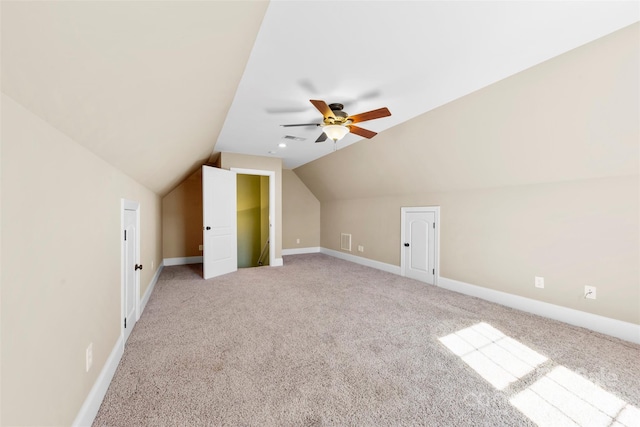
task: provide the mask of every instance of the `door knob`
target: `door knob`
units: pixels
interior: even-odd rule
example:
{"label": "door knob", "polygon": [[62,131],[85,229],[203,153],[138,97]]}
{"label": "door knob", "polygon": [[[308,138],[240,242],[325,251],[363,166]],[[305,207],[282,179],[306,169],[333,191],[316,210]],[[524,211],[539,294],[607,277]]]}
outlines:
{"label": "door knob", "polygon": [[205,229],[207,230],[211,230],[211,227],[210,226],[206,226]]}
{"label": "door knob", "polygon": [[143,268],[143,266],[138,264],[135,265],[135,270],[133,271],[142,270]]}
{"label": "door knob", "polygon": [[409,247],[411,245],[408,243],[404,243],[405,248],[406,247]]}

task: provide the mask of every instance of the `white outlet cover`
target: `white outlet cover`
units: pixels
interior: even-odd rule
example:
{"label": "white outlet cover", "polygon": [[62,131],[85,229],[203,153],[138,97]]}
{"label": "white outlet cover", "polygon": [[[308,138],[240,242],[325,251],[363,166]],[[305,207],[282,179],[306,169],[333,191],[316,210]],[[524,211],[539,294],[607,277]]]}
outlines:
{"label": "white outlet cover", "polygon": [[596,299],[596,287],[592,286],[585,286],[585,298],[588,299]]}
{"label": "white outlet cover", "polygon": [[544,277],[535,276],[535,279],[534,284],[536,288],[544,288]]}

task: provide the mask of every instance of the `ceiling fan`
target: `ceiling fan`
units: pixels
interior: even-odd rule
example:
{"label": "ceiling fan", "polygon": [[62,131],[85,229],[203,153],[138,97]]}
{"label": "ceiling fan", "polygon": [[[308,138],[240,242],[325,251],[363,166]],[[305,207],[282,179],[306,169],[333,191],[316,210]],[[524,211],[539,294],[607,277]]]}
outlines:
{"label": "ceiling fan", "polygon": [[377,133],[354,125],[354,124],[370,120],[386,117],[391,115],[390,111],[385,107],[351,116],[343,111],[344,106],[339,103],[328,104],[324,101],[320,100],[309,100],[323,116],[323,123],[290,124],[280,125],[284,127],[309,126],[321,126],[324,132],[317,138],[316,143],[322,142],[329,138],[336,142],[350,132],[366,138],[373,138]]}

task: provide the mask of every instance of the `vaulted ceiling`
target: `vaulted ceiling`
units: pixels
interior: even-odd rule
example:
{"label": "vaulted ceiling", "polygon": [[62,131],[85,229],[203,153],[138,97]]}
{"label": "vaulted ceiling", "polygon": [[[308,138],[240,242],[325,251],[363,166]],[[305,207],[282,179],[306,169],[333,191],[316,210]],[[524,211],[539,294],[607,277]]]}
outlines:
{"label": "vaulted ceiling", "polygon": [[[318,99],[345,104],[345,110],[353,114],[387,105],[393,116],[361,124],[372,131],[381,132],[474,91],[638,21],[638,2],[621,2],[522,2],[272,1],[57,2],[2,2],[2,91],[89,150],[159,194],[166,193],[215,152],[224,151],[282,158],[286,168],[294,168],[332,152],[332,142],[315,144],[320,128],[282,128],[280,124],[320,122],[320,115],[307,100]],[[362,140],[354,135],[346,135],[339,148]],[[283,139],[286,135],[304,139],[299,141]],[[278,148],[279,142],[287,142],[287,148]]]}

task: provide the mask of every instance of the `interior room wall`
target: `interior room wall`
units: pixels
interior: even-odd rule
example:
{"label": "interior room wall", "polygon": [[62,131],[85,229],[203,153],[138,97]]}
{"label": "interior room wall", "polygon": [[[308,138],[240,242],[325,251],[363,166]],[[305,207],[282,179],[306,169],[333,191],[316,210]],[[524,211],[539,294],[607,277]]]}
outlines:
{"label": "interior room wall", "polygon": [[[339,251],[340,232],[353,233],[353,245],[364,245],[363,257],[395,265],[400,263],[400,207],[441,205],[441,276],[633,323],[640,324],[639,177],[639,24],[635,24],[425,114],[295,170],[295,172],[321,202],[321,246]],[[584,285],[597,286],[597,300],[584,300]],[[545,289],[534,288],[534,276],[545,276]]]}
{"label": "interior room wall", "polygon": [[[158,196],[105,162],[3,94],[2,99],[2,245],[2,298],[1,302],[2,354],[2,425],[71,425],[120,335],[121,315],[121,198],[139,201],[141,217],[141,262],[145,267],[140,273],[141,295],[145,292],[161,261],[161,202]],[[93,342],[93,367],[85,372],[85,350]]]}
{"label": "interior room wall", "polygon": [[293,171],[284,169],[283,174],[283,248],[288,249],[315,247],[320,247],[320,202]]}
{"label": "interior room wall", "polygon": [[271,171],[275,172],[275,224],[276,228],[275,239],[275,258],[278,259],[282,257],[282,160],[279,158],[255,156],[233,153],[227,153],[221,153],[221,167],[224,169],[238,168],[260,170]]}
{"label": "interior room wall", "polygon": [[199,248],[202,243],[203,208],[202,203],[202,171],[199,169],[181,183],[174,189],[162,198],[162,212],[163,258],[202,256],[202,252]]}

